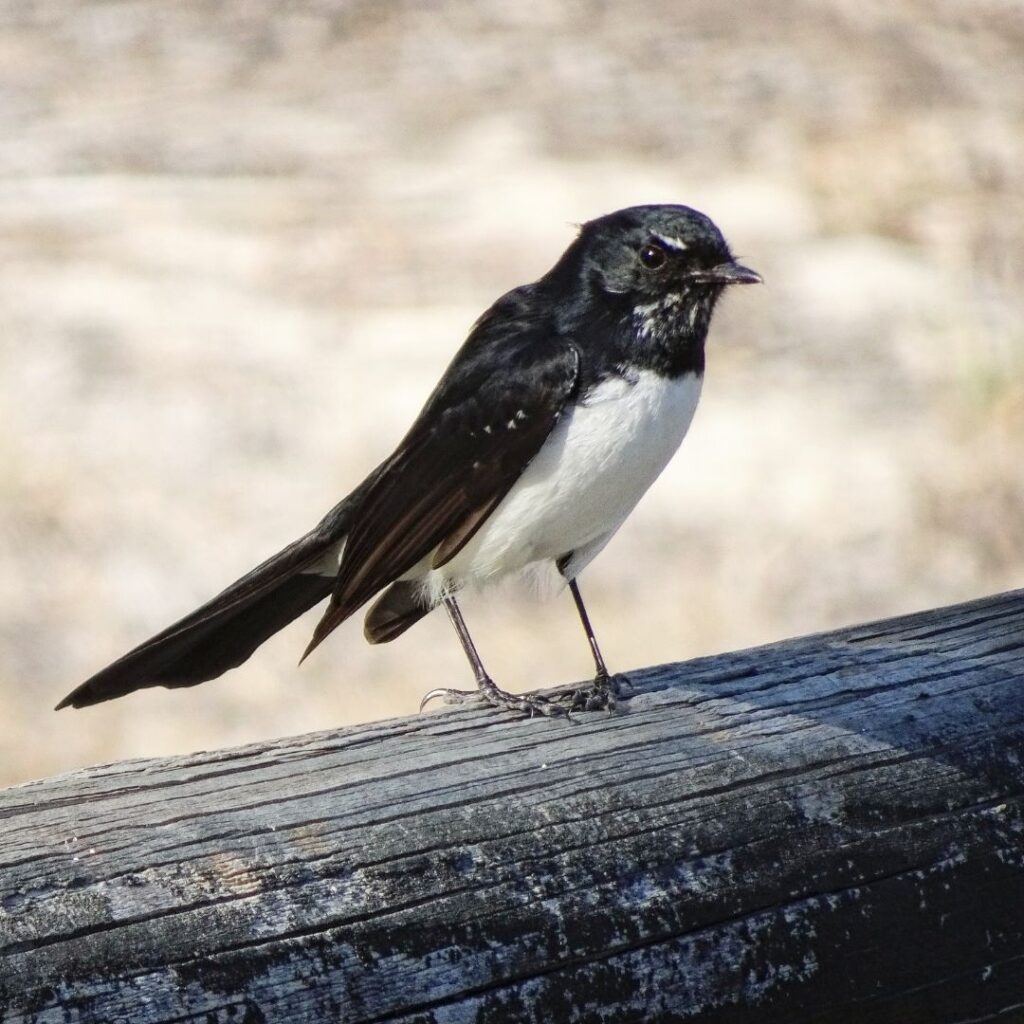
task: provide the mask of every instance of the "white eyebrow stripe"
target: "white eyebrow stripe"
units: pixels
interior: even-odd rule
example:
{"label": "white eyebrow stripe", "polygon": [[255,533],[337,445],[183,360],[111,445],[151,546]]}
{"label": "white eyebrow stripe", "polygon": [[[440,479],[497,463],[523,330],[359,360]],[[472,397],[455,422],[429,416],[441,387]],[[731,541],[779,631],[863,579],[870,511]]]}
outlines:
{"label": "white eyebrow stripe", "polygon": [[669,248],[681,251],[687,250],[688,244],[680,238],[675,236],[668,236],[655,233],[655,237]]}

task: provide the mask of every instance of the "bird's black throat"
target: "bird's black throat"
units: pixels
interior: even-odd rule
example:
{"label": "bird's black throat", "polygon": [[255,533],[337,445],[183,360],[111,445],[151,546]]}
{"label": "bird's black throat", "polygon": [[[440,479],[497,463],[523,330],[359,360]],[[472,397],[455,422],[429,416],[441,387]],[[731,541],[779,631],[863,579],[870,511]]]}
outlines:
{"label": "bird's black throat", "polygon": [[716,288],[701,288],[682,293],[672,293],[651,302],[636,303],[630,311],[630,324],[633,334],[632,347],[632,363],[641,369],[649,369],[665,377],[674,378],[690,373],[703,374],[705,366],[705,348],[712,312],[721,290]]}
{"label": "bird's black throat", "polygon": [[624,371],[652,371],[660,376],[673,379],[692,373],[702,375],[705,368],[705,345],[712,313],[720,288],[702,288],[683,293],[671,293],[652,300],[633,294],[600,297],[603,301],[582,303],[578,308],[581,314],[569,330],[569,337],[586,338],[581,370],[581,384],[583,392],[611,375],[622,375]]}

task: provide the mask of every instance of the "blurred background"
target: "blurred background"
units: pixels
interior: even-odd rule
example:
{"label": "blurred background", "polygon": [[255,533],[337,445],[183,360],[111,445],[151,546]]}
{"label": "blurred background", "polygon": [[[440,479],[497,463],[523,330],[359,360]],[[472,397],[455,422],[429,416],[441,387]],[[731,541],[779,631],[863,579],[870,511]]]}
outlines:
{"label": "blurred background", "polygon": [[[767,284],[728,295],[714,323],[703,403],[681,453],[581,583],[609,663],[621,670],[730,649],[1024,586],[1024,14],[1018,0],[799,0],[783,5],[722,4],[719,0],[448,2],[5,0],[0,18],[0,785],[120,757],[189,751],[412,712],[427,688],[470,682],[450,626],[436,613],[392,646],[369,648],[352,620],[297,670],[314,617],[281,633],[240,670],[193,690],[152,690],[86,711],[50,711],[70,688],[310,527],[395,445],[478,313],[506,289],[542,275],[572,238],[573,224],[631,203],[684,202],[707,212]],[[591,660],[567,594],[539,603],[528,590],[507,586],[463,604],[490,671],[512,690],[588,676]]]}

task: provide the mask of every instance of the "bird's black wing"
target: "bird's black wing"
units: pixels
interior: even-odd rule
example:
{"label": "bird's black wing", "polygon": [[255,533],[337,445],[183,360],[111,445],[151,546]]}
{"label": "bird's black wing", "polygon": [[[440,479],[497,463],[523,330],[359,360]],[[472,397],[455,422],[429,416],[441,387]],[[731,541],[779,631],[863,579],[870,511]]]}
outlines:
{"label": "bird's black wing", "polygon": [[435,569],[454,557],[476,532],[536,455],[575,393],[580,369],[579,351],[553,328],[547,318],[534,313],[534,285],[508,293],[479,320],[418,418],[363,499],[351,523],[332,599],[307,650],[307,655],[335,627],[379,591],[433,552]]}

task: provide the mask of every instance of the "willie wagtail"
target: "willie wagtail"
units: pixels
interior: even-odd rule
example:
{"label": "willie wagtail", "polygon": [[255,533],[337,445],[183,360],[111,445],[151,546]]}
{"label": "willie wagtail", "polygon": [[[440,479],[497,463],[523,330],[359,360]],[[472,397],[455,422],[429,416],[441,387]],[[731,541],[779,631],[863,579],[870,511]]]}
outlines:
{"label": "willie wagtail", "polygon": [[83,682],[56,707],[86,707],[149,686],[187,687],[209,680],[244,662],[269,637],[321,600],[330,599],[303,658],[337,626],[376,595],[365,621],[365,636],[371,644],[393,640],[436,606],[443,603],[476,675],[477,691],[433,690],[425,697],[455,702],[480,695],[491,704],[529,714],[565,714],[559,705],[539,695],[516,696],[498,688],[484,669],[455,599],[464,584],[489,582],[537,563],[553,564],[568,583],[598,670],[593,687],[573,694],[573,707],[613,707],[616,696],[575,582],[581,570],[602,550],[678,448],[698,404],[705,363],[705,342],[714,306],[726,285],[760,282],[760,275],[735,261],[720,231],[705,215],[682,205],[646,205],[621,210],[586,223],[554,267],[536,282],[511,290],[480,317],[398,448],[314,528],[199,608]]}

